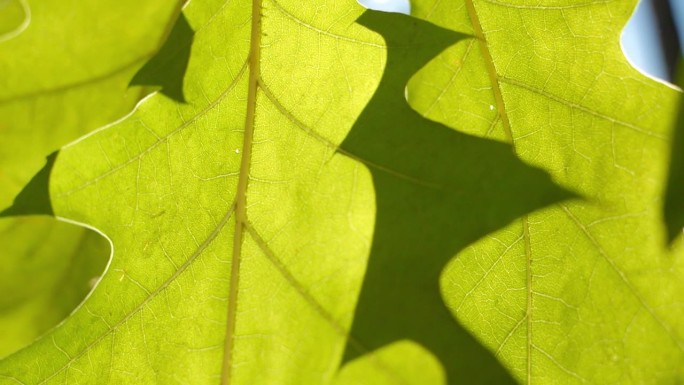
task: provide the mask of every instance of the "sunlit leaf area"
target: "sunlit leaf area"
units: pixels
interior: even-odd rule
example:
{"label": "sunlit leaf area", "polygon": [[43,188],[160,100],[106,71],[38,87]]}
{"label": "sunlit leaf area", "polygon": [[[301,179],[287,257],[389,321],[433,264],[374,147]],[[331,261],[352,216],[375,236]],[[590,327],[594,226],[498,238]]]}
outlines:
{"label": "sunlit leaf area", "polygon": [[[489,384],[684,384],[684,119],[675,7],[651,8],[634,0],[189,0],[0,0],[0,384],[432,385]],[[633,15],[655,19],[657,54],[635,43],[643,25],[630,20]],[[643,58],[662,60],[649,68]]]}

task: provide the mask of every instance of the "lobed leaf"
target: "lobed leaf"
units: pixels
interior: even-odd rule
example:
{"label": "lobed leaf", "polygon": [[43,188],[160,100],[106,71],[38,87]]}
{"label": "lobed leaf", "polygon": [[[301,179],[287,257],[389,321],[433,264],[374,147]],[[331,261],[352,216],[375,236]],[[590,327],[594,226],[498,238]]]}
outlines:
{"label": "lobed leaf", "polygon": [[[132,1],[21,1],[0,1],[0,131],[3,141],[0,150],[0,216],[28,214],[6,210],[12,199],[41,167],[47,155],[72,140],[128,112],[144,94],[144,89],[127,90],[127,84],[135,72],[156,50],[175,11],[175,5],[167,2],[147,2],[143,7]],[[96,279],[104,268],[109,248],[105,240],[93,232],[45,217],[0,218],[0,243],[2,247],[0,271],[0,357],[4,356],[26,345],[67,316],[91,289],[89,282]],[[16,13],[12,10],[21,10],[21,27],[4,35],[3,23]],[[127,25],[130,19],[142,21],[134,25]],[[31,214],[50,213],[34,209]]]}
{"label": "lobed leaf", "polygon": [[453,314],[506,365],[521,383],[676,383],[684,377],[684,332],[682,300],[684,295],[681,243],[669,252],[663,242],[666,233],[661,220],[659,197],[664,187],[671,122],[676,110],[677,91],[646,78],[628,64],[619,47],[619,33],[636,5],[634,1],[576,1],[468,0],[461,2],[424,1],[416,1],[415,14],[444,26],[476,36],[446,52],[416,78],[409,92],[412,104],[425,115],[472,133],[512,143],[520,159],[549,171],[557,183],[577,191],[586,198],[533,213],[473,244],[453,261],[442,277],[442,290]]}
{"label": "lobed leaf", "polygon": [[[55,215],[90,224],[111,237],[115,252],[108,270],[91,296],[67,321],[35,344],[0,363],[3,377],[24,383],[166,383],[171,382],[313,384],[362,380],[374,376],[421,383],[426,361],[436,380],[443,376],[433,358],[440,360],[450,382],[474,376],[484,366],[490,372],[482,380],[508,378],[499,365],[448,316],[439,298],[437,274],[457,249],[528,211],[567,197],[544,173],[518,162],[508,146],[465,135],[420,117],[406,105],[404,90],[408,78],[434,55],[463,36],[405,16],[365,12],[355,1],[322,3],[315,7],[287,1],[268,0],[251,2],[192,2],[184,9],[185,36],[194,35],[184,79],[171,78],[174,92],[152,94],[125,118],[61,149],[50,174],[50,198]],[[154,66],[177,76],[185,57],[162,51]],[[344,363],[359,356],[335,379],[344,352]],[[496,190],[507,186],[513,192],[504,200]],[[388,310],[384,317],[377,317],[377,309]],[[425,324],[433,315],[439,324]]]}
{"label": "lobed leaf", "polygon": [[[563,0],[415,0],[414,14],[441,26],[405,16],[364,11],[355,1],[321,1],[314,5],[286,0],[228,1],[198,0],[188,4],[167,45],[138,75],[133,83],[161,85],[162,91],[145,98],[130,115],[61,149],[50,172],[49,197],[55,215],[94,226],[110,236],[115,250],[107,272],[92,295],[71,317],[32,346],[0,362],[0,383],[67,383],[382,384],[505,383],[669,383],[683,378],[681,244],[667,250],[659,200],[664,188],[671,122],[678,93],[640,75],[623,58],[617,37],[635,2]],[[407,91],[412,110],[405,100],[405,83],[418,71]],[[15,202],[38,191],[29,185]]]}

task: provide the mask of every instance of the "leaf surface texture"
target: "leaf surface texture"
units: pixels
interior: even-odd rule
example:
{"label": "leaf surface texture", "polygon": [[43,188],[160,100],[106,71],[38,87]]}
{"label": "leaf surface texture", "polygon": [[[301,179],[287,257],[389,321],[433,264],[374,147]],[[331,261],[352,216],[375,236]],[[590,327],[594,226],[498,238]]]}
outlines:
{"label": "leaf surface texture", "polygon": [[[2,1],[0,8],[0,130],[2,137],[0,152],[0,211],[4,211],[24,185],[41,169],[48,154],[82,135],[127,113],[143,95],[141,88],[127,90],[128,82],[135,72],[156,50],[174,16],[174,3],[151,2],[141,7],[130,1],[107,2],[91,1]],[[46,217],[0,218],[0,260],[0,291],[4,292],[0,304],[0,356],[4,356],[26,345],[67,316],[90,290],[91,285],[104,268],[110,250],[107,242],[96,233]],[[24,26],[6,34],[3,27],[16,12]],[[125,23],[132,18],[144,19],[145,23],[133,26]],[[107,14],[105,18],[92,18],[97,13]]]}
{"label": "leaf surface texture", "polygon": [[[477,36],[448,51],[414,79],[409,92],[414,106],[426,116],[475,134],[511,143],[522,160],[548,170],[557,182],[580,193],[586,199],[561,204],[523,217],[503,230],[483,238],[456,257],[442,277],[442,289],[453,314],[509,368],[521,383],[668,383],[681,381],[684,340],[681,300],[684,296],[681,244],[668,251],[664,241],[667,233],[662,223],[660,195],[664,187],[670,133],[678,92],[643,76],[626,61],[619,46],[619,33],[636,5],[630,1],[558,1],[468,0],[461,2],[418,1],[414,13],[443,26]],[[470,115],[462,114],[465,105]]]}

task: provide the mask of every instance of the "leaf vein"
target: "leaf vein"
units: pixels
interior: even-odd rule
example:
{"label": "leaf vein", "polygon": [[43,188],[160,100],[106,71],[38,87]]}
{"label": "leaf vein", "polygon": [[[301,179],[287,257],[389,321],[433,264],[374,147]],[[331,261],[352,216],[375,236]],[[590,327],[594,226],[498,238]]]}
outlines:
{"label": "leaf vein", "polygon": [[336,145],[330,140],[326,138],[302,122],[284,107],[263,82],[260,82],[260,88],[277,109],[297,127],[310,136],[322,144],[337,152],[368,166],[416,184],[427,187],[440,190],[444,188],[437,184],[430,182],[408,175],[402,173],[385,166],[364,159]]}
{"label": "leaf vein", "polygon": [[585,3],[551,6],[521,4],[519,5],[506,3],[501,1],[495,0],[481,0],[481,1],[495,5],[503,7],[516,9],[539,10],[560,10],[581,8],[599,5],[606,5],[610,3],[614,2],[614,0],[594,1]]}
{"label": "leaf vein", "polygon": [[675,335],[670,326],[663,321],[646,302],[644,298],[640,295],[638,291],[626,275],[617,265],[594,237],[586,226],[564,205],[560,205],[561,208],[573,223],[577,226],[596,249],[603,258],[607,261],[609,265],[620,278],[640,304],[658,324],[668,335],[680,350],[684,353],[684,345],[679,337]]}
{"label": "leaf vein", "polygon": [[262,0],[254,0],[252,4],[250,39],[250,48],[248,61],[249,71],[248,89],[242,153],[236,194],[235,207],[236,213],[231,264],[227,314],[226,331],[224,343],[224,353],[222,365],[221,385],[229,385],[232,380],[232,373],[234,340],[237,318],[237,307],[242,247],[245,226],[247,219],[247,200],[246,196],[248,187],[256,116],[257,94],[259,84],[260,74],[262,23]]}
{"label": "leaf vein", "polygon": [[293,21],[298,24],[306,28],[316,32],[322,35],[330,37],[335,39],[372,47],[384,49],[386,47],[383,45],[369,42],[344,36],[327,31],[323,30],[304,21],[292,14],[284,8],[275,0],[269,0],[275,7],[279,11],[285,16]]}
{"label": "leaf vein", "polygon": [[482,276],[464,296],[455,311],[458,312],[464,303],[473,293],[485,280],[491,273],[494,269],[503,259],[506,254],[519,242],[524,239],[522,235],[509,245],[505,246],[505,249],[496,260]]}
{"label": "leaf vein", "polygon": [[475,41],[471,39],[469,42],[465,52],[461,58],[460,65],[454,72],[449,80],[440,93],[433,101],[423,114],[426,117],[453,85],[456,79],[461,72],[470,53],[474,42]]}
{"label": "leaf vein", "polygon": [[[341,336],[345,337],[352,348],[363,354],[367,354],[371,351],[367,348],[336,320],[334,316],[317,300],[289,270],[285,264],[276,256],[275,252],[271,249],[266,240],[264,240],[250,222],[246,222],[244,228],[262,251],[266,257],[281,275],[288,283],[306,302],[309,306],[331,326],[333,330]],[[376,367],[384,371],[394,379],[399,384],[404,385],[408,385],[402,377],[378,358],[374,356],[370,356],[371,360]]]}
{"label": "leaf vein", "polygon": [[545,356],[555,365],[560,369],[566,373],[578,379],[584,383],[588,382],[587,380],[580,376],[576,373],[566,368],[560,363],[550,354],[537,346],[533,344],[530,346]]}
{"label": "leaf vein", "polygon": [[[245,62],[241,69],[227,89],[220,94],[218,98],[211,103],[206,107],[180,126],[159,139],[143,151],[132,157],[125,162],[94,178],[93,178],[70,190],[57,194],[56,198],[60,198],[81,190],[121,170],[132,163],[138,161],[157,147],[163,143],[167,142],[170,138],[179,133],[212,110],[233,90],[243,75],[247,66],[247,62]],[[110,127],[106,125],[104,128]]]}
{"label": "leaf vein", "polygon": [[161,293],[196,261],[201,254],[205,251],[218,236],[236,209],[233,203],[228,211],[214,229],[207,237],[203,243],[189,256],[185,263],[157,288],[146,297],[144,301],[137,306],[130,312],[124,316],[121,320],[114,324],[71,358],[60,368],[51,375],[39,382],[39,385],[43,384],[65,370],[75,361],[88,352],[107,336],[115,331],[132,317],[143,309],[151,301]]}
{"label": "leaf vein", "polygon": [[550,99],[571,108],[576,109],[591,115],[618,125],[631,129],[636,132],[652,137],[663,140],[667,140],[667,136],[646,129],[632,123],[627,122],[608,115],[582,105],[577,103],[572,102],[544,90],[531,86],[520,81],[505,77],[501,77],[500,80],[505,83],[522,88]]}

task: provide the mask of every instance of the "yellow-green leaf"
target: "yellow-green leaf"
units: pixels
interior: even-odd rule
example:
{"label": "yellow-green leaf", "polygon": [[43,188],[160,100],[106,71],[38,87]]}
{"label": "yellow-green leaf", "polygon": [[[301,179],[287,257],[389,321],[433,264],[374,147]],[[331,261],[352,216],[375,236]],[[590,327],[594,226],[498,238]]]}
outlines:
{"label": "yellow-green leaf", "polygon": [[637,1],[497,0],[432,1],[416,0],[415,15],[475,37],[452,48],[416,77],[409,92],[413,105],[425,115],[483,137],[492,137],[512,144],[520,158],[551,173],[555,181],[587,197],[530,214],[473,244],[454,259],[442,277],[442,290],[453,314],[493,352],[521,383],[674,384],[684,380],[684,259],[681,242],[670,251],[665,244],[666,231],[660,218],[672,123],[678,92],[639,73],[625,59],[618,43],[621,31]]}
{"label": "yellow-green leaf", "polygon": [[[377,381],[423,384],[426,378],[478,382],[511,380],[504,369],[450,317],[439,294],[438,275],[448,260],[468,243],[530,211],[571,196],[552,183],[548,175],[517,160],[510,146],[457,132],[447,126],[421,118],[408,105],[403,94],[409,77],[438,53],[464,36],[406,16],[365,12],[354,0],[307,3],[286,0],[240,1],[196,0],[187,5],[182,19],[194,33],[181,95],[156,93],[145,99],[130,115],[62,148],[50,172],[49,195],[55,215],[97,227],[111,238],[114,256],[98,287],[78,311],[34,345],[0,362],[0,378],[25,383],[74,383],[313,384]],[[171,55],[160,63],[166,69],[179,68]]]}
{"label": "yellow-green leaf", "polygon": [[[0,1],[0,180],[0,212],[12,203],[12,199],[41,167],[50,153],[80,136],[127,113],[142,96],[142,89],[127,90],[127,84],[135,72],[157,49],[175,15],[176,5],[169,2],[148,2],[144,7],[133,1],[10,1]],[[87,294],[103,269],[109,254],[109,247],[104,239],[93,232],[46,217],[0,218],[0,327],[0,358],[27,344],[66,317]],[[15,9],[22,10],[20,27],[9,32],[3,29]],[[132,18],[145,21],[138,24],[127,24]]]}

